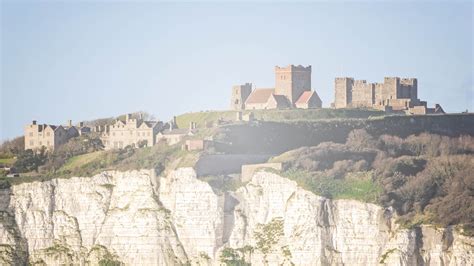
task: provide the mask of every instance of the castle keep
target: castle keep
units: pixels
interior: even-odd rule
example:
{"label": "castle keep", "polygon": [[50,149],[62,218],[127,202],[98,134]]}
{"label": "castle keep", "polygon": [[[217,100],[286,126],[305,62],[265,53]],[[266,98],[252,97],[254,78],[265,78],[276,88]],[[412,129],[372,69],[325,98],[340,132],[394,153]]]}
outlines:
{"label": "castle keep", "polygon": [[265,109],[308,108],[321,108],[322,104],[321,100],[316,92],[311,90],[311,66],[305,67],[300,65],[298,66],[291,65],[286,67],[275,66],[275,88],[258,88],[252,91],[252,84],[248,83],[241,85],[234,86],[232,89],[231,104],[231,109],[235,110],[252,109]]}
{"label": "castle keep", "polygon": [[335,101],[332,107],[339,108],[371,108],[388,111],[405,111],[412,114],[445,113],[439,105],[434,108],[427,108],[427,102],[418,100],[418,84],[416,78],[384,77],[384,83],[369,83],[365,80],[356,80],[350,77],[340,77],[335,79]]}

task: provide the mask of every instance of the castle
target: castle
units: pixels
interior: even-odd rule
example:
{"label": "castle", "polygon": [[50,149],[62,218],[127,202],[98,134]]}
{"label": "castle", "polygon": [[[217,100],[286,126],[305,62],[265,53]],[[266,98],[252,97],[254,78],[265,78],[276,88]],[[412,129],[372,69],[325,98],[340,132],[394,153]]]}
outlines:
{"label": "castle", "polygon": [[273,109],[304,108],[304,109],[313,108],[321,108],[322,102],[320,98],[316,92],[311,90],[311,66],[305,67],[300,65],[298,66],[290,65],[286,67],[275,67],[275,88],[258,88],[252,91],[252,84],[248,83],[241,85],[234,86],[232,89],[231,104],[231,109],[236,110]]}
{"label": "castle", "polygon": [[333,108],[372,108],[387,111],[403,111],[414,114],[444,113],[443,109],[438,104],[433,108],[427,108],[427,103],[418,99],[418,83],[416,78],[385,77],[383,83],[369,83],[365,80],[355,80],[351,77],[340,77],[335,79],[335,100],[333,104]]}

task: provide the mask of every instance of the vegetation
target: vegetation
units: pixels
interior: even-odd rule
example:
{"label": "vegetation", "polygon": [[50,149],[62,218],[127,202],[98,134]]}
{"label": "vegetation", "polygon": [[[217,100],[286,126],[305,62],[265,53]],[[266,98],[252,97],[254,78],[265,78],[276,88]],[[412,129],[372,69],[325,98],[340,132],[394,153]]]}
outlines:
{"label": "vegetation", "polygon": [[[15,184],[38,181],[43,181],[55,178],[66,178],[74,176],[91,176],[106,170],[122,170],[120,171],[147,169],[154,169],[158,174],[164,171],[169,171],[181,167],[192,167],[199,158],[199,152],[183,151],[179,145],[169,146],[163,142],[152,147],[136,148],[128,146],[123,149],[105,151],[94,144],[91,148],[88,144],[78,145],[82,143],[91,143],[78,140],[74,140],[70,145],[69,143],[62,146],[56,151],[41,157],[41,161],[28,168],[21,168],[27,171],[38,171],[34,174],[26,174],[19,177],[2,179],[0,181]],[[25,152],[31,157],[35,158],[41,154],[34,153],[30,150]],[[18,162],[25,163],[31,161],[19,157]]]}
{"label": "vegetation", "polygon": [[[288,121],[308,121],[326,119],[351,118],[364,118],[384,116],[385,112],[375,110],[353,109],[332,109],[326,108],[324,109],[299,109],[277,110],[247,110],[243,111],[244,114],[253,113],[256,119],[267,121],[273,121],[277,122]],[[205,128],[217,123],[220,119],[222,122],[229,121],[235,121],[236,115],[236,111],[205,111],[201,112],[189,113],[177,116],[177,123],[179,128],[187,128],[190,122],[196,122],[198,127]]]}
{"label": "vegetation", "polygon": [[363,172],[349,173],[346,178],[341,178],[337,179],[332,176],[328,176],[323,173],[312,173],[307,171],[295,169],[293,168],[283,173],[285,177],[295,181],[302,187],[313,192],[315,194],[334,199],[353,199],[368,202],[376,203],[382,191],[381,187],[372,179],[373,172]]}
{"label": "vegetation", "polygon": [[[274,250],[275,246],[280,240],[280,238],[284,235],[283,228],[284,222],[281,217],[276,217],[271,220],[268,224],[258,224],[256,229],[254,233],[256,240],[256,248],[263,253],[265,260],[267,255]],[[281,249],[285,256],[291,256],[289,249]]]}
{"label": "vegetation", "polygon": [[238,249],[234,249],[227,247],[222,250],[220,257],[220,261],[226,265],[229,266],[250,266],[251,264],[246,262],[242,250]]}
{"label": "vegetation", "polygon": [[392,249],[390,249],[385,252],[381,257],[380,261],[378,262],[381,264],[385,264],[385,260],[387,259],[390,254],[395,252],[399,249],[394,248]]}
{"label": "vegetation", "polygon": [[270,160],[274,162],[283,162],[287,167],[283,174],[305,188],[317,194],[332,198],[351,198],[394,207],[400,215],[399,223],[409,227],[422,223],[428,223],[442,226],[462,224],[465,234],[471,234],[474,223],[474,176],[470,173],[474,172],[474,138],[470,136],[462,136],[453,138],[430,134],[413,135],[403,139],[393,136],[383,135],[376,139],[363,130],[356,130],[351,132],[345,144],[323,143],[315,147],[305,147],[287,152]]}
{"label": "vegetation", "polygon": [[5,159],[12,158],[19,154],[20,152],[24,150],[24,137],[22,136],[18,137],[11,140],[7,140],[0,144],[0,159]]}
{"label": "vegetation", "polygon": [[235,191],[239,188],[245,185],[239,178],[234,178],[230,176],[224,175],[219,175],[217,176],[208,176],[200,177],[200,180],[207,182],[212,187],[213,191],[217,194],[222,194],[227,191]]}
{"label": "vegetation", "polygon": [[23,172],[38,171],[39,167],[44,164],[47,160],[47,154],[45,148],[43,147],[42,149],[37,152],[33,152],[32,150],[28,150],[20,152],[13,166],[18,172]]}

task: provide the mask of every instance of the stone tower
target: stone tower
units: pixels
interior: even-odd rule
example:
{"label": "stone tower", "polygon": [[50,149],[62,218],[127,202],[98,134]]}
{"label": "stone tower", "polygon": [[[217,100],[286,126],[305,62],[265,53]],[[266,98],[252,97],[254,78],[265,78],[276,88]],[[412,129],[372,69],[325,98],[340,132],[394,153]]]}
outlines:
{"label": "stone tower", "polygon": [[252,90],[252,84],[250,83],[244,83],[246,84],[233,86],[232,90],[231,103],[231,109],[236,110],[243,110],[245,107],[245,102],[250,94]]}
{"label": "stone tower", "polygon": [[342,77],[340,78],[336,78],[335,81],[335,98],[334,107],[337,108],[346,108],[351,103],[352,99],[352,87],[354,82],[353,78],[346,77]]}
{"label": "stone tower", "polygon": [[291,65],[287,67],[275,67],[275,94],[279,95],[283,95],[287,97],[289,101],[293,104],[295,103],[304,91],[311,91],[311,66],[305,67],[300,65],[298,66]]}

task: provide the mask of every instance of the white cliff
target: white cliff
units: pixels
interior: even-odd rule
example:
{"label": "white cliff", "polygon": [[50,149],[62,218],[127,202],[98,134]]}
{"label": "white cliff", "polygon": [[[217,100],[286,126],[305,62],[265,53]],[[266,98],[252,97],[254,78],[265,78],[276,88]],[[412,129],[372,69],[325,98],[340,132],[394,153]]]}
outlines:
{"label": "white cliff", "polygon": [[218,264],[222,254],[235,253],[234,260],[244,259],[255,265],[377,265],[381,264],[394,265],[474,265],[474,240],[458,233],[452,228],[436,228],[428,225],[413,229],[401,229],[395,222],[395,214],[390,210],[374,205],[351,200],[330,200],[316,195],[297,186],[295,182],[271,173],[257,172],[249,183],[233,192],[216,195],[208,183],[199,180],[192,168],[182,168],[171,173],[166,177],[155,176],[153,171],[107,172],[88,178],[80,177],[22,184],[0,190],[0,265],[34,263],[53,265],[61,264],[96,265],[101,261],[115,261],[130,265],[173,265],[189,263],[196,265]]}

